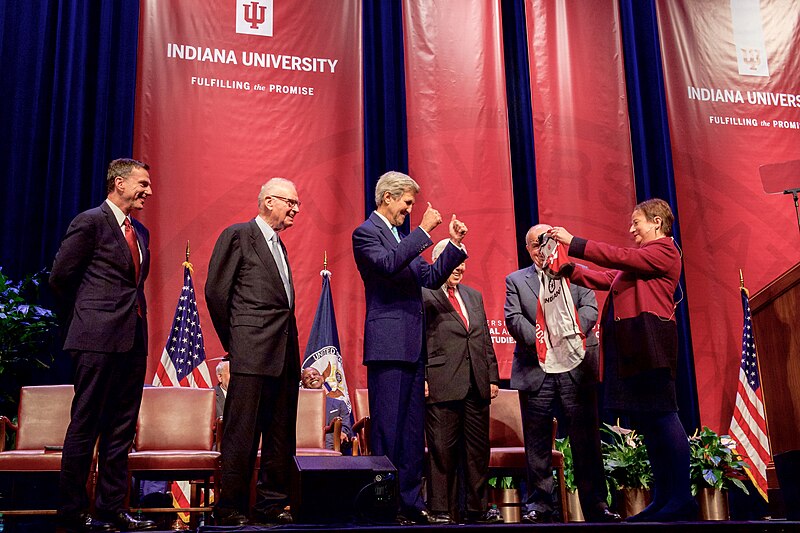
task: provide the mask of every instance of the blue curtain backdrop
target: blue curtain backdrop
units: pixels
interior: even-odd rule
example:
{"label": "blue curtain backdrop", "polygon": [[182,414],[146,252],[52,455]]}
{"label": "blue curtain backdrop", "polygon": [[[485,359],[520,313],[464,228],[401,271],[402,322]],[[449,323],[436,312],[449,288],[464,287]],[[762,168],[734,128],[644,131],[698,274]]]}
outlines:
{"label": "blue curtain backdrop", "polygon": [[22,2],[0,2],[0,137],[0,170],[3,180],[0,239],[0,264],[7,275],[16,278],[51,265],[53,257],[71,219],[79,212],[99,204],[105,196],[104,175],[109,159],[131,155],[132,149],[139,6],[137,0],[122,0],[113,2],[33,0]]}
{"label": "blue curtain backdrop", "polygon": [[[662,62],[658,32],[655,3],[638,0],[620,0],[623,45],[637,202],[657,196],[668,202],[674,213],[678,212],[673,171],[663,78]],[[701,424],[694,366],[687,299],[685,289],[685,279],[682,272],[679,288],[674,298],[680,299],[676,315],[679,343],[679,357],[676,384],[680,418],[689,435]],[[674,226],[674,239],[680,245],[680,226],[677,220]]]}
{"label": "blue curtain backdrop", "polygon": [[[27,2],[0,2],[0,166],[3,182],[0,266],[14,278],[49,266],[71,219],[81,211],[100,203],[105,196],[103,176],[109,159],[131,155],[132,149],[139,0],[96,1],[36,0]],[[363,43],[365,117],[365,217],[374,209],[373,190],[379,175],[388,170],[408,171],[401,2],[363,2]],[[637,195],[639,200],[657,195],[676,205],[654,3],[637,0],[620,0]],[[524,0],[502,0],[502,14],[519,263],[527,266],[530,260],[524,249],[524,231],[538,221]],[[700,425],[685,297],[679,307],[681,373],[678,382],[682,421],[689,430]]]}

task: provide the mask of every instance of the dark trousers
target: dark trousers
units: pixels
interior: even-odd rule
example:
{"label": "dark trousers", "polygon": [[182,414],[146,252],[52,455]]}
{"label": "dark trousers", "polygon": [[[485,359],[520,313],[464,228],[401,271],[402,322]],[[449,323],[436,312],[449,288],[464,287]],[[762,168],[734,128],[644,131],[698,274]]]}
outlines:
{"label": "dark trousers", "polygon": [[466,511],[468,515],[476,516],[486,511],[487,503],[487,494],[488,470],[490,454],[489,439],[489,400],[481,398],[473,385],[463,400],[427,404],[426,434],[430,457],[429,507],[432,512],[447,512],[454,518],[458,516],[458,477],[459,465],[463,465]]}
{"label": "dark trousers", "polygon": [[94,447],[98,442],[98,473],[95,504],[98,514],[112,514],[121,510],[128,490],[128,455],[135,433],[147,363],[147,356],[141,327],[137,327],[137,332],[133,350],[123,353],[77,352],[73,354],[75,395],[71,407],[71,420],[65,437],[59,485],[60,504],[59,514],[68,518],[89,509],[89,503],[86,488]]}
{"label": "dark trousers", "polygon": [[421,491],[424,456],[424,433],[425,415],[424,392],[424,362],[422,360],[412,364],[399,362],[381,363],[370,363],[367,367],[373,453],[377,455],[386,455],[398,471],[401,512],[420,510],[424,508]]}
{"label": "dark trousers", "polygon": [[220,500],[217,505],[220,509],[248,514],[249,502],[249,492],[259,441],[262,442],[255,508],[257,513],[269,513],[282,510],[289,502],[289,490],[292,459],[296,448],[296,426],[298,394],[299,361],[287,355],[283,371],[279,377],[272,377],[232,372],[225,403],[222,448],[222,472]]}
{"label": "dark trousers", "polygon": [[525,502],[526,511],[535,510],[548,513],[553,511],[552,493],[553,487],[552,462],[552,421],[556,405],[560,403],[562,415],[559,422],[569,437],[573,456],[576,484],[578,488],[582,508],[588,520],[607,507],[606,500],[607,493],[600,446],[596,388],[594,384],[577,386],[569,373],[546,374],[542,387],[537,392],[519,391],[527,462],[528,492]]}

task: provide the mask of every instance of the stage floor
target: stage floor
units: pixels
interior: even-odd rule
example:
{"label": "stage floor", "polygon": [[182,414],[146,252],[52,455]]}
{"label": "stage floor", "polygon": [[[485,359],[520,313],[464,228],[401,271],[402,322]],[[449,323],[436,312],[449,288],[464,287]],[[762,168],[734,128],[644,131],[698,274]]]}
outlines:
{"label": "stage floor", "polygon": [[[268,527],[248,526],[240,527],[203,526],[185,531],[191,533],[259,532],[279,530],[293,533],[330,531],[348,533],[374,531],[388,533],[393,532],[420,533],[425,532],[478,533],[504,532],[529,530],[533,527],[540,531],[550,531],[557,530],[589,532],[612,531],[616,530],[625,533],[642,533],[651,531],[683,533],[697,531],[707,532],[780,533],[793,533],[800,532],[800,522],[791,522],[783,520],[771,520],[769,521],[734,521],[702,522],[615,524],[588,524],[584,523],[554,524],[542,524],[534,526],[527,524],[475,525],[410,526],[355,524],[296,524],[284,526]],[[55,526],[55,517],[8,517],[4,522],[3,533],[15,532],[28,533],[47,533],[60,531]],[[162,533],[174,533],[168,529]]]}

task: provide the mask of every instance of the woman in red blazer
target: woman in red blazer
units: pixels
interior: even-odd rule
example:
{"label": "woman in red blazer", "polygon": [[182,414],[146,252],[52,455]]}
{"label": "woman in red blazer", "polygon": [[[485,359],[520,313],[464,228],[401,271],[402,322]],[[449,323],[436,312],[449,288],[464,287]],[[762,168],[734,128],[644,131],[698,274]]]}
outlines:
{"label": "woman in red blazer", "polygon": [[659,199],[651,199],[638,204],[633,211],[629,230],[638,246],[634,248],[624,248],[572,236],[565,228],[555,227],[548,231],[549,236],[568,246],[570,257],[585,259],[610,270],[602,272],[566,265],[558,274],[568,276],[571,281],[592,289],[609,291],[600,328],[603,363],[606,408],[628,415],[636,429],[643,435],[654,474],[654,500],[644,511],[628,519],[634,521],[669,522],[697,518],[697,504],[690,492],[688,439],[678,417],[675,389],[675,374],[677,362],[677,331],[673,298],[681,272],[681,255],[671,236],[674,218],[668,203]]}

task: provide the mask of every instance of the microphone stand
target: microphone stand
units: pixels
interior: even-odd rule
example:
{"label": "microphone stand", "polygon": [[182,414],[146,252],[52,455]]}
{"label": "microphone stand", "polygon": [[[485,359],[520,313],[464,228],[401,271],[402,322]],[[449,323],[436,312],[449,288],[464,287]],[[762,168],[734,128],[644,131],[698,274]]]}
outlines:
{"label": "microphone stand", "polygon": [[797,217],[798,223],[798,229],[800,232],[800,205],[798,201],[798,193],[800,192],[800,188],[790,189],[784,190],[783,194],[791,194],[793,199]]}

